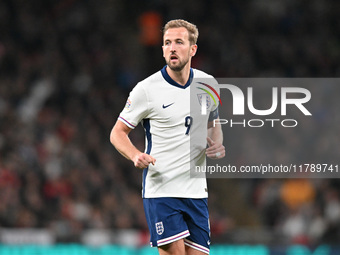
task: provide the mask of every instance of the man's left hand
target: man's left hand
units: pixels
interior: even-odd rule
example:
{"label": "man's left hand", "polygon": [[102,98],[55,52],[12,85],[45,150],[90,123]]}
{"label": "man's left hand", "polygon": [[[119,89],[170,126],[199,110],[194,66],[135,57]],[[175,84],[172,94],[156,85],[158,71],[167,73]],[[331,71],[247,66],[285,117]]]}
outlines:
{"label": "man's left hand", "polygon": [[207,157],[208,157],[212,159],[219,159],[224,157],[225,155],[225,147],[220,143],[215,142],[209,137],[207,137],[208,146],[210,146],[206,149],[206,153]]}

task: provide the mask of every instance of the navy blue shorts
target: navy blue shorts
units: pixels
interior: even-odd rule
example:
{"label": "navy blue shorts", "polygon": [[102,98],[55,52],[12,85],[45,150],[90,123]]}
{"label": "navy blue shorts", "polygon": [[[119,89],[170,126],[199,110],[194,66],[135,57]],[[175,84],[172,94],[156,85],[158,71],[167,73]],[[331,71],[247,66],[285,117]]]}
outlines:
{"label": "navy blue shorts", "polygon": [[210,235],[209,216],[207,203],[207,199],[173,198],[144,198],[143,201],[145,213],[151,236],[150,241],[151,246],[160,246],[168,244],[178,240],[184,239],[185,246],[186,245],[203,252],[209,254],[210,242]]}

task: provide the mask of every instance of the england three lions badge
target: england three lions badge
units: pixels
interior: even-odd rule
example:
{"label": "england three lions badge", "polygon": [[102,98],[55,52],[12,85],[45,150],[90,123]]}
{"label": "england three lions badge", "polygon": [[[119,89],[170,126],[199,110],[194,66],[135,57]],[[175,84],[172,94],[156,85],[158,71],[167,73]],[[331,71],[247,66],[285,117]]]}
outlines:
{"label": "england three lions badge", "polygon": [[162,235],[164,231],[164,228],[162,220],[161,222],[157,222],[155,225],[156,227],[156,231],[158,235]]}

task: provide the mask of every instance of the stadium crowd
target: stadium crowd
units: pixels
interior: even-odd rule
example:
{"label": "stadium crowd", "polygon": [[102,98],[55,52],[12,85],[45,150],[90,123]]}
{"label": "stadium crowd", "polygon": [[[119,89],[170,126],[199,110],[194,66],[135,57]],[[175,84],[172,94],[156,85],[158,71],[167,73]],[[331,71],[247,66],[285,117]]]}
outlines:
{"label": "stadium crowd", "polygon": [[[51,228],[62,241],[74,241],[83,230],[88,228],[119,229],[130,228],[147,231],[141,196],[141,173],[115,151],[109,141],[109,133],[125,103],[129,91],[140,80],[164,66],[161,51],[161,26],[167,20],[180,17],[196,23],[200,32],[198,53],[193,60],[193,66],[217,77],[337,77],[340,73],[339,63],[340,51],[340,24],[337,13],[340,3],[335,1],[187,1],[153,1],[92,0],[34,1],[6,0],[0,3],[0,228]],[[310,243],[340,240],[340,192],[338,179],[239,179],[235,180],[209,180],[212,235],[220,238],[240,227],[266,228],[284,234],[288,241]],[[313,121],[306,124],[301,138],[291,130],[280,134],[266,134],[269,143],[282,145],[279,151],[265,150],[259,137],[248,134],[235,138],[225,133],[226,150],[241,141],[239,155],[235,162],[270,158],[277,162],[302,159],[308,164],[315,159],[327,161],[339,159],[339,137],[337,133],[340,124],[338,90],[320,87],[311,93],[332,104],[333,113],[321,108],[323,101],[312,100]],[[143,130],[139,127],[130,135],[142,150],[144,144]],[[154,40],[143,40],[150,22],[160,34],[153,33]],[[270,140],[280,136],[282,141]],[[228,196],[232,192],[239,195]]]}

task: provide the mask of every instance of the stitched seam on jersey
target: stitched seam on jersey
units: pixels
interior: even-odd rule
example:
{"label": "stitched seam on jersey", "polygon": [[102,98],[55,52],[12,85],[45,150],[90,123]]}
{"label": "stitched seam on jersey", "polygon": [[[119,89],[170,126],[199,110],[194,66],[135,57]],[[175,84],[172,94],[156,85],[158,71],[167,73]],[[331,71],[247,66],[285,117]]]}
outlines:
{"label": "stitched seam on jersey", "polygon": [[[145,131],[145,133],[147,140],[147,146],[146,153],[150,155],[152,148],[152,135],[150,131],[150,119],[144,119],[143,122],[143,127]],[[143,174],[143,184],[142,197],[145,198],[146,184],[146,178],[148,173],[149,167],[148,167],[144,169]]]}
{"label": "stitched seam on jersey", "polygon": [[[150,154],[152,149],[152,135],[150,131],[151,127],[150,120],[149,118],[143,118],[143,127],[145,131],[145,135],[147,139],[148,144],[147,145],[147,149],[146,153]],[[146,167],[143,171],[143,182],[142,197],[145,198],[146,186],[146,182],[147,176],[149,169],[149,167]],[[146,100],[147,104],[146,116],[145,117],[149,115],[150,111],[150,101],[148,96],[147,91],[144,84],[142,84],[142,88],[145,95]],[[148,130],[147,130],[145,125],[147,120],[148,122]],[[149,136],[148,138],[148,134],[149,132]]]}

